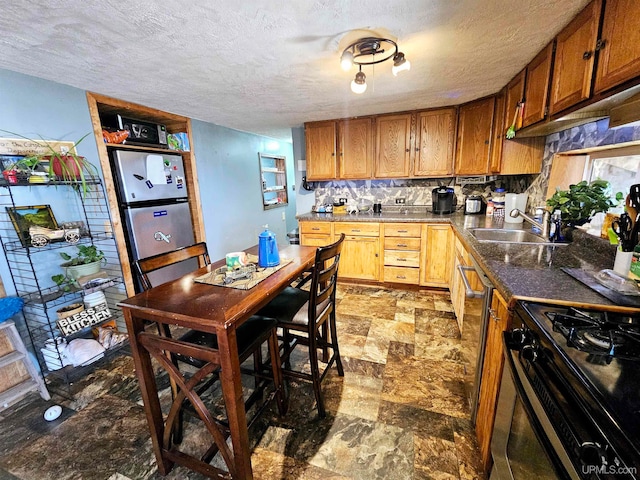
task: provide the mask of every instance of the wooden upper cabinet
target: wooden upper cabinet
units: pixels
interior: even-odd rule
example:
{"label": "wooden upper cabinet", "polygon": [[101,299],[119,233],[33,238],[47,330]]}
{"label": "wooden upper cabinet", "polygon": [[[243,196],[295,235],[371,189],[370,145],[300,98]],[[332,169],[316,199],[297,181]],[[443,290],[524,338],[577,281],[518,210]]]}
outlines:
{"label": "wooden upper cabinet", "polygon": [[459,110],[455,165],[455,175],[482,175],[489,173],[490,152],[492,136],[493,118],[495,103],[495,97],[491,96],[462,105]]}
{"label": "wooden upper cabinet", "polygon": [[339,144],[340,148],[339,167],[339,178],[344,179],[366,179],[371,178],[372,174],[373,144],[373,118],[361,118],[359,119],[349,119],[340,121],[339,126]]}
{"label": "wooden upper cabinet", "polygon": [[602,32],[597,48],[598,52],[597,68],[595,84],[595,93],[600,93],[623,83],[628,80],[640,75],[640,2],[636,0],[606,0]]}
{"label": "wooden upper cabinet", "polygon": [[549,111],[551,115],[570,107],[590,97],[599,21],[602,7],[602,0],[594,0],[565,27],[556,38],[556,44],[555,61],[552,76],[553,80],[549,104]]}
{"label": "wooden upper cabinet", "polygon": [[507,129],[515,122],[515,129],[517,130],[522,127],[522,110],[517,110],[518,104],[524,101],[526,73],[526,69],[523,69],[520,73],[513,78],[506,86],[505,103],[505,112],[503,130],[503,134],[506,134]]}
{"label": "wooden upper cabinet", "polygon": [[456,121],[456,108],[448,108],[421,112],[417,113],[415,157],[412,176],[449,176],[453,174],[454,152]]}
{"label": "wooden upper cabinet", "polygon": [[523,115],[523,128],[536,123],[545,119],[547,112],[547,105],[549,89],[551,78],[551,69],[554,45],[552,41],[548,46],[537,55],[528,65],[526,69],[525,94],[525,101]]}
{"label": "wooden upper cabinet", "polygon": [[505,141],[505,129],[504,125],[505,119],[505,108],[506,86],[495,97],[494,120],[494,125],[492,133],[493,137],[491,148],[489,173],[499,173],[501,169],[502,161],[503,142]]}
{"label": "wooden upper cabinet", "polygon": [[325,122],[315,122],[305,124],[306,155],[307,169],[307,180],[312,181],[337,179],[336,146],[336,121],[327,121]]}
{"label": "wooden upper cabinet", "polygon": [[411,140],[411,114],[402,114],[400,115],[392,115],[378,116],[376,122],[377,126],[376,131],[376,154],[374,166],[374,178],[400,178],[409,176],[410,166]]}

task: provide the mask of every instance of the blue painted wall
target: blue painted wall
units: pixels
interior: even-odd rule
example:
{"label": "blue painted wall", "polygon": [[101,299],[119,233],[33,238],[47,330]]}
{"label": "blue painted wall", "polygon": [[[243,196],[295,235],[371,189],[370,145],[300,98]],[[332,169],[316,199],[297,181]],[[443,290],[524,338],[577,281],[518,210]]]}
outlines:
{"label": "blue painted wall", "polygon": [[[291,143],[277,142],[269,138],[230,129],[212,124],[193,120],[192,125],[192,133],[197,164],[198,179],[208,247],[213,258],[220,258],[229,252],[241,250],[256,244],[263,225],[268,224],[270,229],[276,234],[278,244],[287,244],[286,233],[297,226],[295,200],[292,189],[294,182],[293,151]],[[285,207],[279,207],[263,211],[258,152],[286,156],[289,204]],[[281,219],[284,212],[285,220]]]}
{"label": "blue painted wall", "polygon": [[[292,144],[280,142],[275,150],[268,150],[274,144],[272,139],[199,121],[193,121],[193,136],[207,242],[213,258],[221,258],[225,253],[255,245],[262,225],[267,223],[276,234],[279,243],[287,243],[286,233],[295,227],[295,197],[291,188],[294,182],[293,157]],[[84,90],[5,70],[0,69],[0,128],[29,137],[74,141],[93,130]],[[290,202],[288,206],[265,211],[262,207],[261,186],[258,163],[258,152],[286,155]],[[15,199],[18,205],[50,204],[58,221],[78,220],[83,216],[74,209],[78,199],[65,197],[61,189],[53,196],[49,188],[20,188],[22,196]],[[86,157],[95,165],[100,165],[96,144],[91,134],[78,147],[78,153]],[[6,261],[0,251],[0,275],[9,296],[14,292]],[[59,273],[60,258],[53,252],[54,256],[41,277],[48,279],[52,274]],[[0,138],[13,136],[0,131]],[[285,211],[286,221],[281,220]]]}

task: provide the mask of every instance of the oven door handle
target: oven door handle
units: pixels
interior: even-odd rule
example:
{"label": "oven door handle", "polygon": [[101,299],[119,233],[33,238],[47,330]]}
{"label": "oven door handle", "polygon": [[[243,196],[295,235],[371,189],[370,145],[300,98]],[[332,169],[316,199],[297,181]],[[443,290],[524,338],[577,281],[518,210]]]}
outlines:
{"label": "oven door handle", "polygon": [[477,291],[472,289],[470,282],[465,273],[467,271],[476,271],[475,267],[460,265],[458,265],[458,269],[463,281],[465,288],[467,298],[482,298],[484,294],[484,291]]}

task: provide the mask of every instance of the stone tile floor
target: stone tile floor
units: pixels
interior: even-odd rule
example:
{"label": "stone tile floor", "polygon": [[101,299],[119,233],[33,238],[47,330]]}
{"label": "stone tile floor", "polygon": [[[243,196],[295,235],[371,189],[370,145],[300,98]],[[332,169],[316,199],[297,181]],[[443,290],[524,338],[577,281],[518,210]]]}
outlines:
{"label": "stone tile floor", "polygon": [[[270,406],[251,427],[252,461],[255,479],[358,479],[375,480],[442,479],[483,479],[473,427],[469,420],[468,398],[470,381],[464,366],[471,354],[461,340],[448,293],[437,290],[405,290],[348,284],[339,284],[337,314],[340,345],[346,376],[339,377],[334,367],[322,384],[329,415],[323,420],[318,418],[310,385],[303,382],[289,384],[290,408],[286,417],[278,417],[276,407]],[[177,467],[165,477],[158,475],[130,356],[124,355],[96,367],[93,373],[74,385],[72,401],[56,396],[48,403],[33,394],[0,414],[0,479],[44,480],[73,479],[119,480],[202,479],[202,475]],[[206,448],[208,433],[203,433],[197,419],[187,416],[184,440],[181,447],[188,451]],[[50,424],[42,419],[43,411],[54,402],[65,406],[62,417]]]}

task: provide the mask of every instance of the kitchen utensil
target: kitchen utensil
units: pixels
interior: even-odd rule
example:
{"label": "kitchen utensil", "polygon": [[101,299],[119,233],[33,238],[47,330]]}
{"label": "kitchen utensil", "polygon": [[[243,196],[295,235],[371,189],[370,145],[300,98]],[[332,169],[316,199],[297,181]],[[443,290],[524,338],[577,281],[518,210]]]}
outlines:
{"label": "kitchen utensil", "polygon": [[276,266],[280,264],[280,260],[275,233],[268,230],[268,225],[265,225],[265,230],[259,235],[258,254],[258,265],[263,268]]}
{"label": "kitchen utensil", "polygon": [[516,108],[512,124],[508,129],[506,133],[506,137],[507,139],[511,139],[515,137],[515,130],[518,117],[521,107],[521,102],[519,102],[516,107]]}
{"label": "kitchen utensil", "polygon": [[612,222],[612,228],[619,240],[619,244],[624,252],[632,252],[635,246],[635,241],[633,237],[633,233],[634,227],[630,217],[627,213],[622,213],[619,218]]}

